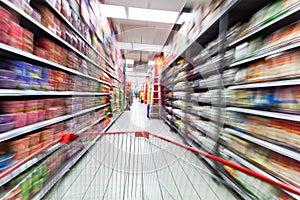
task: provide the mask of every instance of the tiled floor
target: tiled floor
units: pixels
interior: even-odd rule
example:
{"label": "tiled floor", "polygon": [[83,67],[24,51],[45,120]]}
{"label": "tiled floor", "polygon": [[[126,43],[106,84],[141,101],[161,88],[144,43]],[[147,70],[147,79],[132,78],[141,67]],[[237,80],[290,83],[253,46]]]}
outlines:
{"label": "tiled floor", "polygon": [[[194,154],[172,144],[153,137],[146,138],[136,137],[132,134],[125,135],[115,135],[103,136],[89,152],[79,162],[54,188],[44,199],[99,199],[116,200],[123,199],[127,200],[178,199],[200,199],[207,200],[236,199],[220,181],[215,181],[210,172]],[[135,131],[140,130],[147,131],[164,136],[176,141],[181,141],[181,139],[177,134],[170,132],[169,127],[160,120],[146,119],[146,106],[135,101],[130,111],[125,112],[108,131]]]}

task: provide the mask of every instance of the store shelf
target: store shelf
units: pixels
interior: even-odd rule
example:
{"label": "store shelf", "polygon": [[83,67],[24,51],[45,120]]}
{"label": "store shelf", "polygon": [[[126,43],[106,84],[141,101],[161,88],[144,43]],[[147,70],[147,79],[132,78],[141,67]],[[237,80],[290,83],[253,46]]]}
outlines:
{"label": "store shelf", "polygon": [[90,112],[107,106],[111,104],[108,103],[106,104],[91,108],[80,111],[74,114],[71,114],[44,121],[29,125],[19,128],[14,129],[0,134],[0,142],[2,142],[9,139],[31,132],[38,129],[43,128],[50,125],[70,119]]}
{"label": "store shelf", "polygon": [[[63,144],[59,143],[49,148],[46,152],[42,153],[36,157],[30,160],[8,175],[1,179],[0,180],[0,187],[14,178],[23,172],[28,169],[35,164],[42,160],[46,157],[54,152],[63,146]],[[84,132],[90,128],[97,124],[104,119],[107,115],[103,117],[102,117],[94,122],[93,124],[84,128],[76,133],[77,134],[83,133]]]}
{"label": "store shelf", "polygon": [[218,24],[217,22],[230,10],[240,1],[236,0],[231,0],[228,4],[217,16],[213,18],[209,24],[204,27],[192,38],[187,46],[183,47],[181,51],[178,53],[176,53],[176,56],[167,64],[166,65],[167,67],[163,70],[163,74],[168,67],[171,64],[189,48],[201,37],[204,37],[205,33],[212,29],[219,25]]}
{"label": "store shelf", "polygon": [[112,120],[109,124],[102,132],[106,132],[111,126],[112,125],[113,125],[118,118],[124,113],[122,111],[122,113],[118,115],[115,119]]}
{"label": "store shelf", "polygon": [[295,160],[300,161],[300,153],[289,149],[266,141],[260,139],[247,134],[248,133],[243,133],[229,128],[225,128],[224,131],[239,137],[251,142],[257,144],[273,151],[286,156]]}
{"label": "store shelf", "polygon": [[19,14],[30,23],[29,25],[34,28],[42,31],[50,36],[60,43],[65,47],[69,48],[70,49],[81,57],[83,58],[97,67],[102,70],[109,75],[111,75],[105,69],[97,64],[89,58],[74,47],[64,40],[62,39],[53,32],[40,23],[38,22],[22,10],[8,0],[1,0],[2,4],[3,3]]}
{"label": "store shelf", "polygon": [[94,126],[107,117],[110,113],[106,114],[105,116],[103,116],[97,120],[92,124],[82,129],[76,133],[78,135],[88,130]]}
{"label": "store shelf", "polygon": [[46,4],[49,8],[50,7],[56,16],[60,16],[59,17],[65,24],[69,26],[72,30],[73,31],[85,41],[87,45],[88,44],[102,59],[113,69],[114,69],[112,65],[103,55],[99,53],[91,43],[87,41],[87,40],[66,18],[62,15],[60,11],[59,11],[49,3],[49,0],[42,0],[42,2]]}
{"label": "store shelf", "polygon": [[265,111],[249,109],[234,107],[227,107],[226,109],[227,111],[231,111],[243,113],[255,115],[269,117],[273,118],[289,120],[294,121],[300,122],[300,116],[298,115],[292,114],[288,114],[275,112]]}
{"label": "store shelf", "polygon": [[224,180],[230,185],[232,186],[230,188],[234,190],[238,195],[242,197],[242,199],[247,200],[252,200],[252,198],[245,192],[244,192],[243,188],[230,177],[229,176],[226,172],[220,171],[219,170],[219,174],[222,178]]}
{"label": "store shelf", "polygon": [[6,89],[0,89],[0,97],[15,96],[105,96],[109,95],[109,93],[105,93],[89,92],[81,92],[63,91],[46,91],[28,90],[24,90]]}
{"label": "store shelf", "polygon": [[299,41],[293,42],[291,40],[290,44],[288,44],[282,47],[276,48],[273,50],[263,53],[257,53],[257,55],[254,54],[254,55],[248,58],[235,62],[228,66],[231,67],[229,68],[234,67],[251,62],[263,58],[280,53],[300,47],[300,43]]}
{"label": "store shelf", "polygon": [[300,79],[292,79],[290,80],[274,81],[258,83],[247,84],[232,86],[228,87],[229,90],[246,89],[255,88],[272,87],[285,86],[300,85]]}
{"label": "store shelf", "polygon": [[37,163],[63,146],[63,145],[59,143],[49,148],[46,152],[42,153],[36,157],[30,160],[12,172],[8,175],[1,179],[0,180],[0,187],[2,186],[11,180]]}
{"label": "store shelf", "polygon": [[[281,25],[283,26],[287,24],[286,22],[288,19],[289,18],[294,15],[296,16],[300,14],[300,4],[299,2],[294,5],[281,11],[283,14],[275,19],[268,23],[264,23],[264,22],[251,29],[254,31],[251,31],[245,35],[240,38],[229,44],[229,47],[236,46],[236,45],[257,34],[266,29],[268,29],[275,25]],[[296,19],[293,21],[297,21],[297,17]],[[299,20],[299,17],[298,18]]]}
{"label": "store shelf", "polygon": [[[277,179],[268,173],[251,163],[246,160],[233,152],[228,149],[226,149],[225,148],[224,153],[229,156],[242,165],[250,169],[251,170],[263,175],[267,177],[276,181],[278,181],[278,179]],[[293,198],[298,199],[300,198],[300,196],[287,191],[282,190],[285,192],[293,197]]]}
{"label": "store shelf", "polygon": [[[230,186],[229,188],[236,192],[242,199],[247,200],[252,200],[252,198],[245,193],[240,185],[235,182],[232,178],[227,175],[227,173],[222,170],[219,170],[219,169],[215,164],[213,161],[208,158],[204,156],[198,155],[210,168],[212,170],[218,173],[218,175]],[[196,149],[201,150],[197,146],[193,144],[188,144],[192,147]]]}
{"label": "store shelf", "polygon": [[43,198],[47,193],[69,170],[89,149],[97,142],[102,135],[98,135],[91,143],[78,153],[68,162],[65,165],[60,171],[56,173],[56,175],[49,180],[47,182],[43,188],[31,199],[35,200],[39,200]]}
{"label": "store shelf", "polygon": [[192,121],[192,123],[190,123],[190,125],[197,129],[199,131],[206,135],[208,137],[212,139],[217,139],[212,135],[214,134],[207,131],[201,127],[196,124],[195,125]]}
{"label": "store shelf", "polygon": [[90,79],[95,81],[109,85],[110,85],[109,83],[98,79],[88,75],[82,73],[72,69],[66,67],[51,61],[45,59],[19,49],[13,47],[2,43],[0,43],[0,51],[6,54],[8,53],[10,54],[14,54],[23,58],[29,59],[33,61],[48,65],[67,72],[71,73],[75,75],[78,75],[82,77]]}
{"label": "store shelf", "polygon": [[87,41],[87,40],[69,21],[69,20],[66,19],[65,16],[62,15],[60,11],[59,11],[49,3],[49,0],[42,0],[42,2],[48,6],[54,13],[54,14],[60,18],[60,20],[72,29],[72,31],[73,31],[84,40],[84,42],[90,46],[106,63],[113,69],[114,69],[112,65],[103,55],[99,53],[91,43]]}
{"label": "store shelf", "polygon": [[64,15],[62,15],[60,11],[59,11],[54,7],[53,7],[49,1],[50,0],[40,0],[37,2],[42,3],[51,9],[54,14],[66,25],[80,37],[85,42],[91,47],[93,46],[87,41],[87,39],[73,26],[74,25],[70,23],[68,19],[66,19]]}

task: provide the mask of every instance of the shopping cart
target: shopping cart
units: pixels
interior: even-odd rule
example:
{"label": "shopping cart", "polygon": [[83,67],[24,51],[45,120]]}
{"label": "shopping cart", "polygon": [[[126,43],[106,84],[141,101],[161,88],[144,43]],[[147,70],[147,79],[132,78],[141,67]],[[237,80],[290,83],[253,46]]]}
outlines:
{"label": "shopping cart", "polygon": [[[256,178],[255,180],[263,180],[264,182],[254,181],[258,188],[272,188],[273,193],[265,199],[274,199],[279,196],[288,199],[287,194],[292,192],[295,196],[300,194],[300,188],[294,186],[255,172],[244,167],[207,153],[183,144],[158,135],[147,132],[134,131],[130,132],[83,133],[76,135],[72,133],[63,135],[60,140],[60,143],[67,144],[68,148],[66,149],[69,153],[73,151],[78,152],[68,156],[69,160],[73,160],[73,164],[79,159],[84,149],[89,151],[79,162],[68,171],[68,168],[63,164],[53,165],[62,162],[64,158],[61,152],[55,152],[56,154],[49,157],[44,165],[48,166],[47,178],[44,183],[33,195],[33,199],[66,199],[109,199],[113,200],[126,199],[137,200],[176,199],[189,199],[187,200],[200,199],[208,200],[215,199],[238,199],[236,193],[245,194],[245,190],[233,184],[229,180],[225,181],[218,176],[218,174],[214,174],[203,165],[198,156],[209,159],[226,166],[240,171]],[[253,192],[242,196],[246,199],[258,199]],[[77,148],[82,150],[78,151],[73,150]],[[259,194],[260,190],[255,191]],[[65,177],[61,178],[65,173]],[[6,197],[10,196],[6,193]]]}

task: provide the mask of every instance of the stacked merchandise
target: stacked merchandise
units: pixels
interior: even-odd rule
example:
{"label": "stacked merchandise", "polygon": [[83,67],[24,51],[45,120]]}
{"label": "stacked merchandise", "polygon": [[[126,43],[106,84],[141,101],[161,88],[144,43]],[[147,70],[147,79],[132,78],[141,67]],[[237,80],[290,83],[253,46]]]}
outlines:
{"label": "stacked merchandise", "polygon": [[[215,154],[242,165],[252,170],[270,177],[274,180],[279,180],[295,186],[300,186],[299,171],[300,162],[299,145],[299,84],[300,48],[299,37],[300,4],[298,0],[284,1],[256,1],[255,5],[243,0],[241,1],[213,1],[208,5],[202,5],[195,8],[194,16],[201,16],[183,25],[173,40],[174,51],[167,57],[166,67],[162,74],[167,90],[165,97],[164,119],[172,128],[174,119],[184,124],[185,129],[177,130],[191,146],[205,150],[215,147]],[[201,158],[208,164],[228,183],[240,189],[234,189],[243,199],[300,199],[296,195],[240,172],[227,166],[210,164],[207,159]],[[186,64],[180,66],[177,62],[187,55]],[[201,133],[196,135],[195,130]]]}
{"label": "stacked merchandise", "polygon": [[[243,162],[247,165],[270,174],[273,178],[285,181],[294,185],[299,185],[300,181],[298,177],[300,159],[298,146],[300,139],[298,131],[298,125],[297,115],[299,114],[298,87],[299,81],[296,79],[299,75],[299,71],[300,55],[296,45],[299,40],[299,22],[293,18],[288,21],[288,14],[300,10],[299,2],[295,1],[278,1],[265,7],[252,16],[248,23],[238,27],[235,31],[236,39],[232,41],[232,47],[236,46],[234,50],[234,60],[229,67],[238,67],[231,84],[236,86],[227,87],[226,94],[228,98],[228,104],[234,107],[227,107],[227,123],[230,127],[225,129],[225,132],[221,135],[227,144],[224,152],[237,162]],[[267,193],[272,194],[274,199],[280,198],[291,199],[291,196],[277,189],[269,187],[265,191],[255,192],[254,184],[249,185],[248,182],[249,177],[235,172],[231,168],[227,170],[247,188],[248,192],[252,194],[259,199]],[[256,29],[286,15],[288,23],[280,28],[274,29],[271,33],[267,32],[258,33],[253,39],[247,36]],[[245,39],[247,42],[241,44]]]}
{"label": "stacked merchandise", "polygon": [[110,101],[112,106],[112,113],[114,117],[118,116],[122,111],[123,113],[123,111],[124,106],[123,108],[121,101],[122,102],[121,96],[123,99],[124,97],[122,96],[123,92],[122,93],[123,89],[121,88],[114,88],[111,92],[111,97]]}
{"label": "stacked merchandise", "polygon": [[124,109],[129,110],[130,110],[131,104],[132,106],[133,98],[132,90],[131,86],[131,82],[126,82],[126,86],[125,91],[126,89],[125,93],[126,91],[126,108]]}
{"label": "stacked merchandise", "polygon": [[[123,62],[120,51],[114,45],[115,36],[106,19],[99,14],[99,5],[80,4],[76,1],[68,0],[55,1],[38,0],[27,1],[23,0],[11,1],[3,0],[0,5],[0,53],[1,57],[0,86],[0,199],[22,199],[41,198],[80,158],[97,140],[98,136],[81,134],[85,132],[94,132],[105,131],[113,122],[109,108],[120,102],[119,89],[115,90],[115,101],[110,102],[110,96],[111,87],[118,89],[124,79]],[[62,144],[60,139],[64,133],[74,132],[78,137],[76,142],[69,144]],[[102,23],[94,24],[96,20]]]}

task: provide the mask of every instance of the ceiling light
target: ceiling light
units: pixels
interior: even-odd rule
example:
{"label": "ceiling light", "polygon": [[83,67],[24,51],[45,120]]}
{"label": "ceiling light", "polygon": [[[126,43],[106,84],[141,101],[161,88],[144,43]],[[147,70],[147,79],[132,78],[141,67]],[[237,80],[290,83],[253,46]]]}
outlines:
{"label": "ceiling light", "polygon": [[124,6],[118,6],[112,5],[102,4],[100,5],[101,13],[101,14],[105,16],[105,17],[116,18],[126,19],[127,17],[126,13],[125,8]]}
{"label": "ceiling light", "polygon": [[141,51],[159,52],[160,52],[163,46],[161,45],[147,44],[133,43],[117,42],[116,41],[116,45],[118,49],[132,50]]}
{"label": "ceiling light", "polygon": [[133,65],[134,64],[134,60],[132,59],[126,59],[126,64],[132,64]]}
{"label": "ceiling light", "polygon": [[175,23],[179,12],[161,10],[147,9],[130,7],[127,9],[129,10],[128,19],[135,20],[144,21],[148,21],[166,23]]}
{"label": "ceiling light", "polygon": [[155,61],[148,61],[148,65],[155,65]]}
{"label": "ceiling light", "polygon": [[188,22],[192,19],[193,13],[187,13],[183,12],[180,16],[177,22],[175,23],[180,24],[182,24],[184,22]]}

